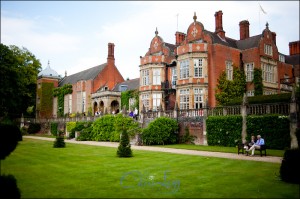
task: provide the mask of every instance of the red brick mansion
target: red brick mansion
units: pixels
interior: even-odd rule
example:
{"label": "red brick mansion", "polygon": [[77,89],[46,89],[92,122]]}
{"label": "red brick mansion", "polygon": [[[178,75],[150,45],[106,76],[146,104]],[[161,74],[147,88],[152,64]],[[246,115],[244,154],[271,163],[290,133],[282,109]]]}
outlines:
{"label": "red brick mansion", "polygon": [[300,45],[299,41],[290,43],[290,55],[285,55],[280,52],[276,45],[276,33],[270,30],[268,22],[262,33],[254,36],[250,36],[250,23],[246,20],[240,21],[239,25],[240,33],[240,39],[235,39],[227,37],[223,28],[222,19],[222,11],[215,12],[215,31],[210,31],[206,30],[201,22],[197,21],[197,17],[195,13],[186,33],[178,32],[175,33],[175,44],[166,43],[158,34],[157,29],[148,49],[145,55],[140,57],[140,84],[139,88],[140,94],[140,111],[144,104],[145,110],[157,110],[161,108],[164,110],[170,110],[174,109],[176,102],[179,109],[197,109],[208,106],[215,107],[217,103],[215,96],[219,77],[225,70],[228,81],[233,79],[233,67],[243,67],[246,75],[247,87],[247,96],[254,96],[254,86],[252,82],[254,74],[254,68],[260,68],[262,71],[263,85],[263,93],[266,95],[291,91],[291,87],[281,84],[280,80],[284,78],[287,79],[296,76],[299,78],[299,63]]}

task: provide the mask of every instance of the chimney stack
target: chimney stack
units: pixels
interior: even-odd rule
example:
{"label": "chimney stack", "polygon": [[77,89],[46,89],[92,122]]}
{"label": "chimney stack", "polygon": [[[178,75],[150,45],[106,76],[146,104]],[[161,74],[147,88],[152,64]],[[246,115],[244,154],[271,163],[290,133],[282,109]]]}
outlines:
{"label": "chimney stack", "polygon": [[248,20],[244,20],[239,23],[240,29],[240,40],[243,40],[249,38],[250,34],[249,36],[249,26],[250,24]]}
{"label": "chimney stack", "polygon": [[293,41],[295,42],[290,42],[289,45],[289,52],[290,56],[300,54],[300,41]]}
{"label": "chimney stack", "polygon": [[184,40],[186,35],[183,33],[177,31],[175,35],[176,37],[176,44],[177,46],[181,44]]}
{"label": "chimney stack", "polygon": [[114,45],[115,47],[114,43],[108,43],[108,52],[107,63],[111,63],[114,64],[114,59],[115,61],[114,54]]}
{"label": "chimney stack", "polygon": [[222,16],[223,14],[221,10],[215,13],[215,33],[217,33],[221,38],[225,39],[225,31],[223,29],[222,20]]}
{"label": "chimney stack", "polygon": [[272,39],[274,42],[276,46],[276,33],[275,32],[271,32],[272,34]]}

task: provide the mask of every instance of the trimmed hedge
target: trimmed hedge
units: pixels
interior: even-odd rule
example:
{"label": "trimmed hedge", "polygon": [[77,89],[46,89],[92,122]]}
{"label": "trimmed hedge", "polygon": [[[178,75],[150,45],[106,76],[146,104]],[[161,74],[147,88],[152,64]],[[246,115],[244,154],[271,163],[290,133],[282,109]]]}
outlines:
{"label": "trimmed hedge", "polygon": [[[267,147],[273,149],[277,149],[282,150],[288,148],[290,145],[289,122],[289,118],[285,116],[275,115],[265,115],[261,116],[247,116],[247,140],[250,140],[251,135],[256,135],[260,134],[265,140]],[[209,116],[207,120],[207,139],[208,145],[212,145],[229,146],[234,147],[241,140],[242,124],[242,116]]]}
{"label": "trimmed hedge", "polygon": [[92,126],[93,122],[80,122],[82,123],[78,123],[78,127],[76,122],[76,127],[74,128],[76,131],[80,131],[80,135],[76,138],[76,140],[81,141],[87,141],[92,140],[92,138],[91,133],[93,128]]}
{"label": "trimmed hedge", "polygon": [[209,116],[207,120],[206,119],[207,131],[207,141],[208,145],[213,145],[226,146],[231,147],[236,146],[237,142],[241,139],[242,125],[242,116]]}

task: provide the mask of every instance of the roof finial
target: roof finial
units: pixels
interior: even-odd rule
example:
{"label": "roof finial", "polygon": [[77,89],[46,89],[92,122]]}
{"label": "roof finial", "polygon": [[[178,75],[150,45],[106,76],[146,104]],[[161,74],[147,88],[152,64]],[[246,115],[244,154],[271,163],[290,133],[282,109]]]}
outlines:
{"label": "roof finial", "polygon": [[48,64],[47,67],[50,68],[50,60],[48,60]]}
{"label": "roof finial", "polygon": [[156,26],[155,36],[156,35],[157,37],[158,33],[157,27]]}
{"label": "roof finial", "polygon": [[269,25],[267,21],[266,24],[266,29],[269,29]]}
{"label": "roof finial", "polygon": [[193,17],[195,23],[197,19],[196,12],[194,12],[194,16]]}

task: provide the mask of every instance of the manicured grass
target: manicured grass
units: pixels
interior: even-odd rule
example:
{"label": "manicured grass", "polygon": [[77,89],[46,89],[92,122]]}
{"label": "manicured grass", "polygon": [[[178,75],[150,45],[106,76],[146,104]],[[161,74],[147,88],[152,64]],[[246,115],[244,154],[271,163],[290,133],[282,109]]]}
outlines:
{"label": "manicured grass", "polygon": [[[172,145],[159,145],[159,147],[169,148],[184,149],[192,150],[205,151],[220,152],[233,153],[237,153],[237,147],[232,147],[214,146],[205,146],[201,145],[183,144],[176,144]],[[284,150],[281,150],[267,149],[267,156],[274,156],[283,157],[284,154]],[[255,151],[255,154],[260,154],[260,152],[259,151]]]}
{"label": "manicured grass", "polygon": [[141,198],[211,198],[299,198],[299,185],[282,182],[278,177],[280,164],[241,160],[235,160],[220,158],[215,158],[133,150],[133,158],[116,158],[116,148],[83,145],[66,143],[66,148],[53,148],[53,142],[25,138],[19,144],[14,152],[1,163],[2,174],[11,174],[15,176],[23,198],[111,198],[130,198],[134,197]]}

